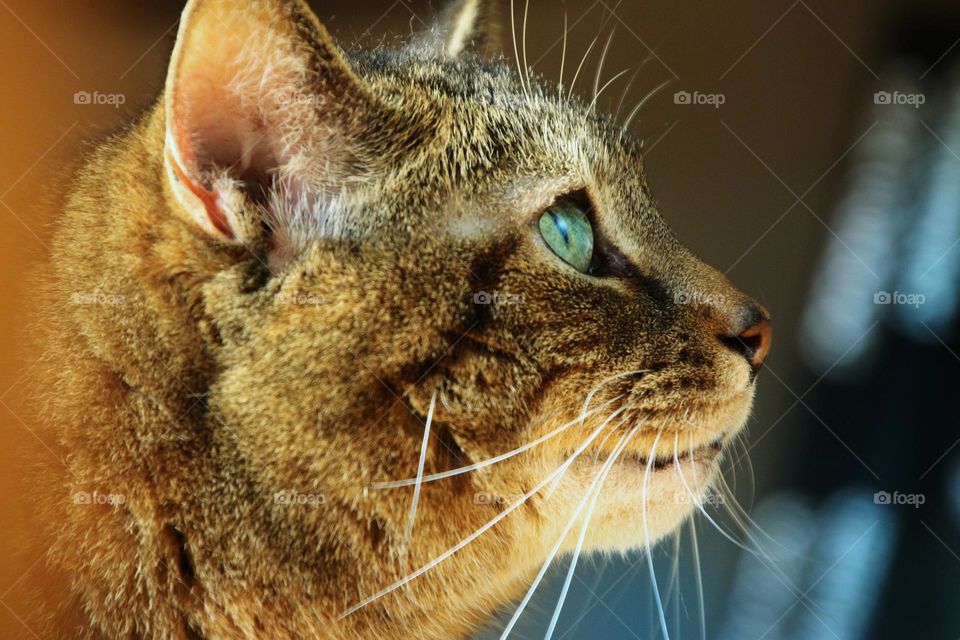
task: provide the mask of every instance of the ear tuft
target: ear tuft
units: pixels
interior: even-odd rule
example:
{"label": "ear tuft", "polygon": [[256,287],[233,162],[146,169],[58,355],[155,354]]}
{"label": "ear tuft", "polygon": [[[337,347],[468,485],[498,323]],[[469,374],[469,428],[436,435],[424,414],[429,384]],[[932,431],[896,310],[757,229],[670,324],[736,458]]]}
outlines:
{"label": "ear tuft", "polygon": [[455,0],[441,15],[428,36],[433,47],[446,57],[454,59],[467,50],[485,57],[492,57],[498,54],[501,46],[500,33],[500,25],[494,0]]}

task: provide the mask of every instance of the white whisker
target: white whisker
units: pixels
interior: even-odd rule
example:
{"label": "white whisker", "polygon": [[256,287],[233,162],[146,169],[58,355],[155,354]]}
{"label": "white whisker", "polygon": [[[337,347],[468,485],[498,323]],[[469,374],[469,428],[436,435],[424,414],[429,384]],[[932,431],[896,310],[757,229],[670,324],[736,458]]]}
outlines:
{"label": "white whisker", "polygon": [[642,98],[629,114],[621,128],[625,132],[634,118],[640,110],[648,101],[654,97],[665,87],[673,81],[672,78],[665,81],[650,91],[647,95]]}
{"label": "white whisker", "polygon": [[594,78],[593,89],[593,99],[591,103],[591,110],[596,103],[598,96],[598,89],[600,80],[604,66],[605,61],[614,36],[615,31],[611,30],[602,52]]}
{"label": "white whisker", "polygon": [[624,75],[629,72],[629,69],[625,69],[614,76],[603,85],[595,95],[593,100],[590,105],[590,109],[593,110],[599,98],[602,94],[611,84]]}
{"label": "white whisker", "polygon": [[525,0],[524,14],[522,28],[522,50],[523,64],[526,86],[529,91],[531,84],[530,86],[529,74],[530,70],[528,65],[527,56],[527,28],[529,4],[529,0]]}
{"label": "white whisker", "polygon": [[[594,415],[623,397],[617,396],[590,411],[542,436],[517,448],[491,458],[465,466],[424,476],[421,482],[431,482],[458,475],[486,467],[497,463],[524,452],[558,435],[575,425],[582,424],[585,418]],[[401,480],[371,483],[368,488],[375,489],[388,489],[414,485],[418,481],[415,477]]]}
{"label": "white whisker", "polygon": [[[581,512],[592,496],[596,496],[598,492],[594,490],[599,482],[601,486],[606,477],[606,473],[612,465],[613,456],[610,457],[596,475],[567,523],[530,586],[502,632],[499,640],[505,640],[510,634],[537,588]],[[622,436],[617,445],[617,449],[626,442],[630,434]]]}
{"label": "white whisker", "polygon": [[529,97],[527,91],[526,85],[524,80],[525,76],[521,66],[520,56],[518,48],[516,33],[515,18],[514,0],[510,0],[510,21],[513,46],[517,68],[520,80],[523,87],[525,96]]}
{"label": "white whisker", "polygon": [[650,370],[630,370],[632,371],[623,372],[609,376],[596,385],[587,395],[582,409],[580,414],[585,415],[588,408],[593,398],[598,391],[608,383],[619,378],[648,372]]}
{"label": "white whisker", "polygon": [[[559,485],[562,479],[562,476],[555,479],[546,490],[544,494],[544,500],[549,500]],[[615,430],[610,430],[597,445],[597,451],[595,454],[595,461],[598,460],[603,446],[613,434]],[[618,427],[624,421],[620,421],[616,426]]]}
{"label": "white whisker", "polygon": [[564,603],[580,556],[587,531],[599,496],[607,476],[630,440],[642,425],[643,421],[632,428],[618,443],[601,470],[602,476],[593,496],[579,533],[577,542],[558,601],[545,636],[545,640],[551,639]]}
{"label": "white whisker", "polygon": [[773,544],[792,554],[793,550],[787,547],[782,543],[771,536],[751,518],[747,512],[741,507],[735,496],[724,478],[721,474],[718,478],[718,483],[720,487],[724,492],[724,506],[731,505],[728,509],[728,513],[733,517],[736,524],[746,533],[751,529],[756,531],[763,536]]}
{"label": "white whisker", "polygon": [[562,96],[564,71],[567,47],[568,35],[568,14],[566,10],[564,12],[564,32],[562,50],[558,88],[558,101]]}
{"label": "white whisker", "polygon": [[430,403],[421,446],[413,498],[408,520],[407,533],[407,541],[411,539],[419,501],[426,455],[428,448],[430,434],[430,430],[436,404],[437,395],[435,391]]}
{"label": "white whisker", "polygon": [[[679,459],[675,456],[675,464],[681,481],[698,510],[723,537],[742,550],[754,557],[777,578],[779,582],[798,599],[807,602],[811,601],[795,586],[783,572],[778,570],[774,561],[769,556],[762,547],[758,545],[753,537],[748,534],[748,539],[756,545],[758,549],[751,549],[727,533],[707,512],[693,493],[683,474]],[[690,434],[690,451],[691,461],[693,458],[693,434]],[[696,471],[696,465],[692,466]],[[812,606],[818,606],[815,602]]]}
{"label": "white whisker", "polygon": [[689,525],[691,537],[691,548],[693,559],[694,570],[698,601],[698,608],[701,640],[706,640],[706,630],[705,607],[703,583],[696,526],[695,520],[692,517],[689,521]]}
{"label": "white whisker", "polygon": [[665,640],[669,640],[669,631],[667,627],[664,610],[657,583],[652,554],[652,546],[650,538],[647,515],[648,488],[650,477],[655,460],[655,450],[663,431],[658,430],[657,435],[652,445],[648,459],[644,476],[643,487],[642,519],[647,549],[647,563],[658,612],[661,629]]}
{"label": "white whisker", "polygon": [[627,407],[621,407],[592,432],[584,442],[553,472],[529,491],[492,519],[455,545],[418,569],[392,584],[349,608],[338,616],[338,620],[345,618],[365,606],[377,600],[422,575],[466,546],[513,512],[555,478],[565,472],[579,456],[596,438],[615,416],[624,411]]}
{"label": "white whisker", "polygon": [[619,121],[620,114],[627,95],[632,87],[643,66],[643,62],[639,67],[634,70],[629,79],[622,93],[613,117],[614,121]]}
{"label": "white whisker", "polygon": [[599,39],[595,37],[588,47],[575,73],[568,91],[568,99],[571,97],[581,70],[587,58]]}

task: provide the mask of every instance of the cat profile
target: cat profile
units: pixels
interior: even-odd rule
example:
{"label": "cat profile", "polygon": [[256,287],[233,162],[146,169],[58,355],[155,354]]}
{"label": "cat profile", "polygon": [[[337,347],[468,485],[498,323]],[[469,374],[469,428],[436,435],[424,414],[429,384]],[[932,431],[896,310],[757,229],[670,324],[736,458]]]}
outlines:
{"label": "cat profile", "polygon": [[660,216],[644,178],[640,143],[608,117],[545,80],[520,75],[499,52],[497,14],[491,1],[458,0],[406,47],[344,52],[302,0],[190,0],[184,11],[164,90],[155,107],[84,160],[59,219],[42,291],[42,340],[52,354],[38,391],[44,422],[66,465],[48,468],[48,564],[63,576],[64,600],[46,620],[53,638],[464,638],[523,595],[545,562],[560,553],[649,547],[689,516],[714,480],[724,448],[739,432],[751,407],[757,373],[771,345],[768,312],[682,246]]}

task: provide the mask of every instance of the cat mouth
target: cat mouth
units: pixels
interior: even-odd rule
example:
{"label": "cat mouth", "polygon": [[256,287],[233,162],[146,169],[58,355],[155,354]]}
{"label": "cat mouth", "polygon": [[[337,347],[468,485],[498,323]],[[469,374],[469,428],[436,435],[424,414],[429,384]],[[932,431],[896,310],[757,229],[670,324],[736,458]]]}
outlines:
{"label": "cat mouth", "polygon": [[[644,470],[649,466],[652,472],[663,471],[691,460],[698,462],[710,462],[719,457],[725,445],[725,436],[694,448],[672,454],[655,456],[651,464],[649,453],[637,450],[625,451],[619,454],[614,464],[627,467],[632,467]],[[591,464],[603,464],[609,460],[612,452],[600,451],[591,455],[585,455],[585,459],[589,460]]]}
{"label": "cat mouth", "polygon": [[[679,452],[675,455],[655,456],[651,466],[649,455],[638,451],[626,451],[621,454],[615,464],[631,465],[645,467],[650,466],[653,471],[659,471],[667,469],[678,463],[682,463],[690,459],[701,460],[717,457],[722,451],[724,444],[723,437],[690,450]],[[609,454],[603,454],[598,461],[602,462],[609,459]]]}

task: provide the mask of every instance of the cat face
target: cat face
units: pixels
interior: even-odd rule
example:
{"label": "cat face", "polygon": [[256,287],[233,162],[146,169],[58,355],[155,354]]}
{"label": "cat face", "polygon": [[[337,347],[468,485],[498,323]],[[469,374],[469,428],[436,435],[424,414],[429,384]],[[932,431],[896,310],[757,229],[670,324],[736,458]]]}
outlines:
{"label": "cat face", "polygon": [[[505,512],[510,512],[442,568],[482,557],[492,576],[480,589],[496,600],[543,560],[570,523],[587,521],[584,548],[625,549],[652,544],[694,510],[715,476],[723,450],[744,424],[771,336],[767,312],[681,245],[661,217],[643,176],[641,145],[606,116],[541,79],[521,77],[503,62],[477,55],[494,48],[488,5],[467,0],[454,5],[434,30],[403,49],[343,54],[302,3],[263,0],[239,7],[227,2],[193,2],[185,14],[165,93],[164,201],[210,248],[235,258],[198,284],[219,372],[209,392],[210,419],[224,472],[254,495],[243,526],[262,531],[279,559],[297,556],[360,578],[338,604],[347,605],[431,562]],[[323,510],[274,499],[280,491],[323,496]]]}

